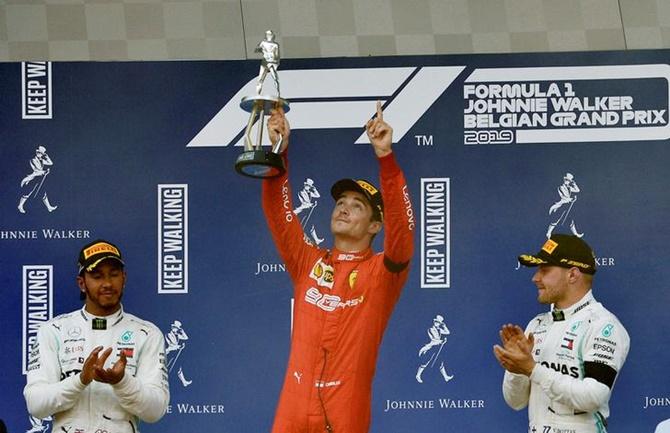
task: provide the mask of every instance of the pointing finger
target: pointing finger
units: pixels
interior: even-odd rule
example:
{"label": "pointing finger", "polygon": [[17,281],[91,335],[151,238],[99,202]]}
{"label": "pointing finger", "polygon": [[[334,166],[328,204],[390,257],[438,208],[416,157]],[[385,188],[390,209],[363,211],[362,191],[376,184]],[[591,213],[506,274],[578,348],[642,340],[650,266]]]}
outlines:
{"label": "pointing finger", "polygon": [[377,117],[379,120],[383,120],[383,116],[382,105],[380,100],[378,100],[377,103],[376,112],[377,110]]}

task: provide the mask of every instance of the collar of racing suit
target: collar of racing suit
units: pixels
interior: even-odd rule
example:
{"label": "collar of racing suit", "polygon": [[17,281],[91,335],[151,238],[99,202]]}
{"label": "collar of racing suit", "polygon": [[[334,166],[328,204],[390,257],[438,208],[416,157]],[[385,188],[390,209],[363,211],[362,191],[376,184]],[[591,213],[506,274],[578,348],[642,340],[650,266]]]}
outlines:
{"label": "collar of racing suit", "polygon": [[366,260],[373,256],[373,250],[369,247],[363,251],[355,252],[351,252],[341,251],[335,248],[327,252],[326,258],[334,263],[345,262],[358,262]]}
{"label": "collar of racing suit", "polygon": [[562,321],[567,319],[589,305],[596,301],[595,300],[590,289],[580,300],[571,306],[565,309],[560,309],[552,308],[551,313],[554,321]]}
{"label": "collar of racing suit", "polygon": [[112,327],[119,323],[124,317],[124,312],[122,304],[118,311],[107,316],[96,316],[86,311],[86,310],[84,305],[80,311],[81,315],[86,322],[91,323],[91,327],[103,320],[106,325],[105,328],[101,328],[104,330]]}

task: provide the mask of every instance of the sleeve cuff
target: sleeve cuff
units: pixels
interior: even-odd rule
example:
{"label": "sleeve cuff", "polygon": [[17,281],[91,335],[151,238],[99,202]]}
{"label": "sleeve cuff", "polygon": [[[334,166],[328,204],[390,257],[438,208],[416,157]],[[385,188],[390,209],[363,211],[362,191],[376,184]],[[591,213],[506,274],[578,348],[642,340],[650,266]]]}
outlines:
{"label": "sleeve cuff", "polygon": [[116,392],[122,395],[128,394],[133,392],[133,387],[134,379],[131,375],[126,372],[121,380],[117,383],[112,385],[112,386]]}
{"label": "sleeve cuff", "polygon": [[81,379],[81,373],[71,377],[70,383],[74,389],[75,390],[79,392],[83,391],[87,386],[87,385],[82,382]]}

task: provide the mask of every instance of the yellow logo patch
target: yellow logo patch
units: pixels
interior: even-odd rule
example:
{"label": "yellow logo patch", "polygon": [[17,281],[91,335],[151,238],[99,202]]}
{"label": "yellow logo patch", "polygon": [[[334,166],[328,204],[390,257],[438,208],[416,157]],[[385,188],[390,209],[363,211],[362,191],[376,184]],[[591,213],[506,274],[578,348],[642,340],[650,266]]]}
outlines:
{"label": "yellow logo patch", "polygon": [[370,194],[375,195],[378,191],[375,187],[365,181],[359,180],[357,182],[363,189],[367,190]]}
{"label": "yellow logo patch", "polygon": [[109,244],[104,242],[100,242],[93,245],[85,250],[84,249],[84,254],[85,260],[96,254],[103,253],[112,253],[118,256],[120,256],[119,250]]}
{"label": "yellow logo patch", "polygon": [[548,254],[552,254],[555,249],[558,245],[558,243],[550,239],[545,242],[546,243],[542,246],[542,250],[548,253]]}
{"label": "yellow logo patch", "polygon": [[316,264],[314,268],[313,273],[316,278],[320,278],[323,274],[323,269],[320,262]]}
{"label": "yellow logo patch", "polygon": [[585,269],[591,268],[590,267],[590,265],[578,261],[566,259],[560,259],[561,263],[564,263],[571,266],[579,267]]}
{"label": "yellow logo patch", "polygon": [[545,261],[530,255],[521,255],[520,258],[523,261],[532,264],[538,264],[536,265],[547,263]]}
{"label": "yellow logo patch", "polygon": [[354,287],[355,282],[356,282],[358,270],[353,270],[349,275],[348,281],[349,281],[350,288],[353,289]]}
{"label": "yellow logo patch", "polygon": [[310,273],[310,278],[314,279],[319,286],[326,287],[332,289],[334,281],[334,271],[333,267],[325,263],[320,259],[315,263]]}

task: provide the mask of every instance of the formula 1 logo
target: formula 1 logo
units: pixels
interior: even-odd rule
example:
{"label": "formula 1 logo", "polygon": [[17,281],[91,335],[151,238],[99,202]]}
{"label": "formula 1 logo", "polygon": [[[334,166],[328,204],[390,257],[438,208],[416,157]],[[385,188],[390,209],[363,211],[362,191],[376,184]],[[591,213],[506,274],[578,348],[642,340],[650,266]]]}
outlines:
{"label": "formula 1 logo", "polygon": [[[376,111],[376,100],[380,99],[384,104],[384,117],[394,128],[395,143],[399,141],[466,67],[460,66],[413,67],[331,69],[289,70],[281,71],[282,95],[292,102],[289,118],[292,129],[361,128]],[[243,131],[248,121],[248,114],[238,106],[242,98],[255,93],[256,77],[252,77],[188,144],[187,147],[212,147],[243,146]],[[367,136],[364,132],[356,139],[356,144],[369,144]],[[268,134],[263,134],[266,140],[263,144],[268,145]]]}

